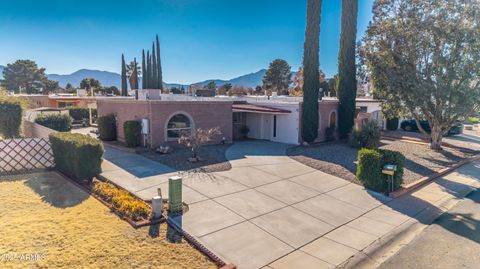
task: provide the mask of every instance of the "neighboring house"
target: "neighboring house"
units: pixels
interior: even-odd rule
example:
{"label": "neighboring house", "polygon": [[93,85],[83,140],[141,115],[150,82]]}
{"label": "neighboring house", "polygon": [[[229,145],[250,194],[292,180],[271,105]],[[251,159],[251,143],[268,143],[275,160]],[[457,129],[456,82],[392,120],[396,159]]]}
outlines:
{"label": "neighboring house", "polygon": [[[302,98],[280,96],[276,97],[256,96],[234,97],[198,97],[183,95],[161,94],[158,99],[140,100],[113,98],[97,99],[98,115],[103,116],[109,114],[115,114],[117,121],[117,128],[118,140],[124,142],[123,125],[126,120],[147,120],[149,133],[145,135],[147,145],[154,147],[167,143],[175,143],[182,134],[190,134],[199,128],[205,129],[219,127],[222,133],[213,142],[219,142],[223,140],[230,142],[245,137],[241,130],[248,126],[248,138],[266,140],[291,144],[298,144],[302,143],[301,126],[301,118],[303,105]],[[338,126],[338,99],[326,97],[319,102],[319,125],[317,142],[326,141],[325,128]],[[380,101],[368,101],[366,104],[368,112],[370,106]]]}
{"label": "neighboring house", "polygon": [[93,96],[81,96],[70,94],[63,94],[41,95],[32,94],[30,95],[17,95],[25,98],[29,100],[32,108],[41,108],[43,107],[59,109],[67,109],[73,107],[89,108],[91,108],[96,106],[97,99],[104,98],[108,98],[110,97]]}
{"label": "neighboring house", "polygon": [[381,111],[381,106],[382,102],[371,97],[360,97],[356,99],[356,111],[355,116],[356,118],[359,113],[367,113],[370,115],[370,119],[376,121],[382,128],[386,128],[386,123]]}

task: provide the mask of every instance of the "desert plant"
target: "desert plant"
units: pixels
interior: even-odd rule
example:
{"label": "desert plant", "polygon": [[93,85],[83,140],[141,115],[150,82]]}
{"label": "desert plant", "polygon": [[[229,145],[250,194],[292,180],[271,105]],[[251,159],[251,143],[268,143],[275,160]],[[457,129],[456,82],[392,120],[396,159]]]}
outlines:
{"label": "desert plant", "polygon": [[116,120],[114,115],[113,114],[109,114],[109,115],[99,117],[97,120],[98,127],[99,133],[99,138],[104,141],[111,141],[116,140],[117,135],[116,124]]}
{"label": "desert plant", "polygon": [[350,146],[358,148],[364,148],[375,149],[379,147],[381,135],[381,130],[376,121],[369,120],[362,124],[360,131],[356,128],[353,129],[350,135]]}
{"label": "desert plant", "polygon": [[195,133],[193,134],[187,135],[183,135],[179,138],[178,143],[187,147],[191,148],[192,153],[192,157],[194,160],[198,160],[198,152],[201,146],[207,143],[213,139],[216,136],[221,134],[219,127],[214,127],[216,128],[204,129],[200,129],[202,128],[197,129]]}
{"label": "desert plant", "polygon": [[239,130],[239,131],[243,136],[243,138],[247,138],[247,136],[250,131],[249,127],[246,125],[242,125]]}
{"label": "desert plant", "polygon": [[86,135],[67,133],[54,133],[49,136],[52,148],[56,169],[70,177],[76,180],[84,180],[91,182],[94,176],[96,176],[101,173],[101,163],[104,150],[101,141]]}
{"label": "desert plant", "polygon": [[64,114],[42,114],[36,118],[35,121],[37,123],[48,128],[61,132],[67,132],[71,130],[72,124],[72,119],[70,115]]}
{"label": "desert plant", "polygon": [[20,137],[22,118],[23,108],[21,100],[17,98],[0,97],[0,134],[6,138]]}
{"label": "desert plant", "polygon": [[330,127],[325,128],[325,137],[326,141],[331,141],[335,140],[335,134],[336,128],[334,126],[330,126]]}
{"label": "desert plant", "polygon": [[141,126],[141,122],[139,121],[126,121],[123,126],[124,130],[125,144],[126,142],[127,147],[136,147],[140,145],[141,131],[142,127]]}

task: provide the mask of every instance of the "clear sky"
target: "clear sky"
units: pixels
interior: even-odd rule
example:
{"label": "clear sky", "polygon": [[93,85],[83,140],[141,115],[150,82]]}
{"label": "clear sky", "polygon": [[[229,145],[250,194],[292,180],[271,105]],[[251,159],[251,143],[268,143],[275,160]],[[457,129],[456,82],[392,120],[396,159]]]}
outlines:
{"label": "clear sky", "polygon": [[[0,64],[5,65],[19,59],[31,59],[47,69],[47,73],[67,74],[83,68],[120,72],[121,53],[125,53],[127,61],[140,58],[142,48],[149,48],[157,32],[160,38],[163,73],[165,82],[190,83],[213,78],[227,79],[266,68],[274,58],[286,59],[295,71],[302,63],[306,8],[306,0],[88,0],[0,0]],[[321,67],[329,77],[336,73],[339,42],[341,13],[341,0],[323,0],[322,14],[320,60]],[[358,39],[362,37],[371,17],[372,0],[359,0]]]}

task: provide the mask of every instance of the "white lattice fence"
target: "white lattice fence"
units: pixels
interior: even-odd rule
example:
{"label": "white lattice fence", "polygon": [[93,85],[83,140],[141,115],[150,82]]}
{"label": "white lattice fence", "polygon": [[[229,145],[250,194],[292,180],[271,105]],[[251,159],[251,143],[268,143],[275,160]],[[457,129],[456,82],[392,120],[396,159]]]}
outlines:
{"label": "white lattice fence", "polygon": [[47,138],[26,138],[22,139],[8,139],[0,141],[0,174],[7,174],[22,171],[46,168],[50,168],[54,166],[54,161],[50,143]]}

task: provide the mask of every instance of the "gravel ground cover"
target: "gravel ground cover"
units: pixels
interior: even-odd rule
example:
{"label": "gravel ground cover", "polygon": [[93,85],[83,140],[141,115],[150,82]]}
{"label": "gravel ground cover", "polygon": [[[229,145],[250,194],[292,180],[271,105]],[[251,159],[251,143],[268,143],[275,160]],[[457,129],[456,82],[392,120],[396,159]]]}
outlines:
{"label": "gravel ground cover", "polygon": [[[451,145],[465,149],[467,151],[469,150],[480,151],[480,131],[476,130],[464,130],[463,134],[457,135],[448,136],[443,138],[443,142],[447,143]],[[422,134],[418,132],[407,132],[400,129],[393,131],[387,131],[383,132],[384,135],[400,139],[408,139],[420,141],[428,142],[429,137]]]}
{"label": "gravel ground cover", "polygon": [[217,145],[208,145],[200,148],[198,155],[201,159],[201,161],[195,162],[189,162],[188,158],[192,156],[191,150],[185,147],[178,146],[174,147],[173,152],[166,154],[160,154],[153,151],[146,152],[141,154],[142,156],[166,165],[178,170],[183,171],[212,172],[226,171],[231,169],[231,165],[225,156],[225,151],[232,145],[228,144],[221,144]]}
{"label": "gravel ground cover", "polygon": [[[422,177],[427,176],[443,168],[451,166],[459,161],[474,155],[474,152],[465,152],[460,150],[445,147],[443,152],[437,152],[430,149],[427,145],[423,145],[400,141],[394,141],[382,139],[380,148],[398,151],[402,152],[406,158],[404,173],[404,184],[412,183]],[[287,153],[290,157],[315,169],[337,176],[355,183],[359,183],[355,175],[356,171],[358,150],[343,143],[330,143],[328,144],[319,144],[308,147],[294,147],[289,149]]]}
{"label": "gravel ground cover", "polygon": [[[183,240],[179,243],[170,243],[166,234],[172,234],[171,229],[165,224],[142,228],[135,230],[129,224],[110,212],[108,208],[76,186],[52,172],[18,176],[0,177],[0,224],[0,268],[217,268],[209,259]],[[26,254],[37,257],[36,260],[21,260]]]}

